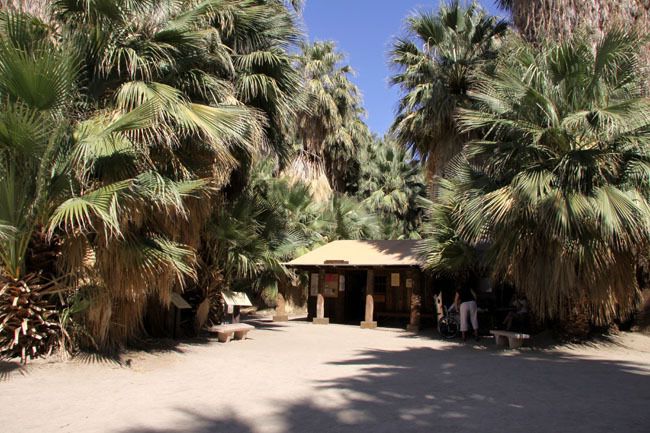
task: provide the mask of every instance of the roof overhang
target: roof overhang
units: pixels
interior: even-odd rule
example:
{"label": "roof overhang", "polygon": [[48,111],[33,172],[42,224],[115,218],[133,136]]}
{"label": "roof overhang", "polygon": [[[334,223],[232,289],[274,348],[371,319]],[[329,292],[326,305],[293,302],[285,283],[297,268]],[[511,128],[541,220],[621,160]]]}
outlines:
{"label": "roof overhang", "polygon": [[418,241],[414,240],[385,240],[375,241],[342,240],[330,242],[283,265],[297,269],[318,268],[423,268],[423,261],[419,252]]}

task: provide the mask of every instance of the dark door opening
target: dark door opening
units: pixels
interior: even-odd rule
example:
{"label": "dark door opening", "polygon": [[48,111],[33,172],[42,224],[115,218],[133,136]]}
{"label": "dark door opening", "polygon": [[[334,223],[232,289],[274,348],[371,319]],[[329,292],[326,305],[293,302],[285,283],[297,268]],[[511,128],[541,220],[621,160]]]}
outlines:
{"label": "dark door opening", "polygon": [[346,273],[345,290],[344,317],[344,321],[349,323],[360,322],[364,320],[365,310],[365,300],[367,271],[353,271]]}

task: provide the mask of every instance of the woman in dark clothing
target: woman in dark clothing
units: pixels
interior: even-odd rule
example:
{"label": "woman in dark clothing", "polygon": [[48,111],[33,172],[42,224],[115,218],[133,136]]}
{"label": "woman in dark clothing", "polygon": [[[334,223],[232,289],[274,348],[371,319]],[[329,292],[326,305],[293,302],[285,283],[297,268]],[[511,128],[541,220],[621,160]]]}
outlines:
{"label": "woman in dark clothing", "polygon": [[462,287],[456,290],[455,303],[456,307],[460,313],[460,325],[463,341],[466,341],[467,337],[467,332],[469,329],[469,322],[471,321],[475,339],[478,341],[479,337],[478,332],[478,310],[475,296],[471,289],[467,287]]}

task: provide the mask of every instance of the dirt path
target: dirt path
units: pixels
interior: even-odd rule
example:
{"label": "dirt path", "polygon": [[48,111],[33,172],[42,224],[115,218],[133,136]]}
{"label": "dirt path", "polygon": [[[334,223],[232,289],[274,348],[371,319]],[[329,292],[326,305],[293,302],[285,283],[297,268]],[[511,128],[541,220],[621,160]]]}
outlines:
{"label": "dirt path", "polygon": [[4,433],[24,432],[197,433],[304,433],[334,432],[383,433],[426,432],[550,432],[593,433],[614,431],[648,433],[650,424],[650,337],[634,334],[623,335],[615,344],[601,344],[590,347],[568,347],[555,351],[499,351],[488,341],[483,346],[441,342],[426,335],[417,337],[397,330],[363,330],[347,325],[314,326],[300,321],[282,325],[266,323],[246,341],[223,344],[181,344],[175,352],[131,355],[130,367],[89,359],[34,365],[21,374],[18,369],[5,374],[0,384],[0,430]]}

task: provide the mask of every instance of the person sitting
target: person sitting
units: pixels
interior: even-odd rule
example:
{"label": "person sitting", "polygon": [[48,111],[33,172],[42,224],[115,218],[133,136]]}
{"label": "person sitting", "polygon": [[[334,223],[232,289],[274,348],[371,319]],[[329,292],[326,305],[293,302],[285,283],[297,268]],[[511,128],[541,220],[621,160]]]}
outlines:
{"label": "person sitting", "polygon": [[460,328],[462,335],[463,341],[466,341],[469,328],[469,324],[470,320],[473,330],[474,336],[477,341],[479,340],[478,327],[478,309],[475,296],[470,288],[466,287],[461,287],[456,292],[454,304],[460,313]]}
{"label": "person sitting", "polygon": [[522,324],[526,322],[528,315],[528,304],[527,300],[525,296],[519,294],[515,294],[511,303],[513,310],[509,312],[503,322],[506,327],[506,330],[510,331],[512,329],[513,323],[517,323]]}

